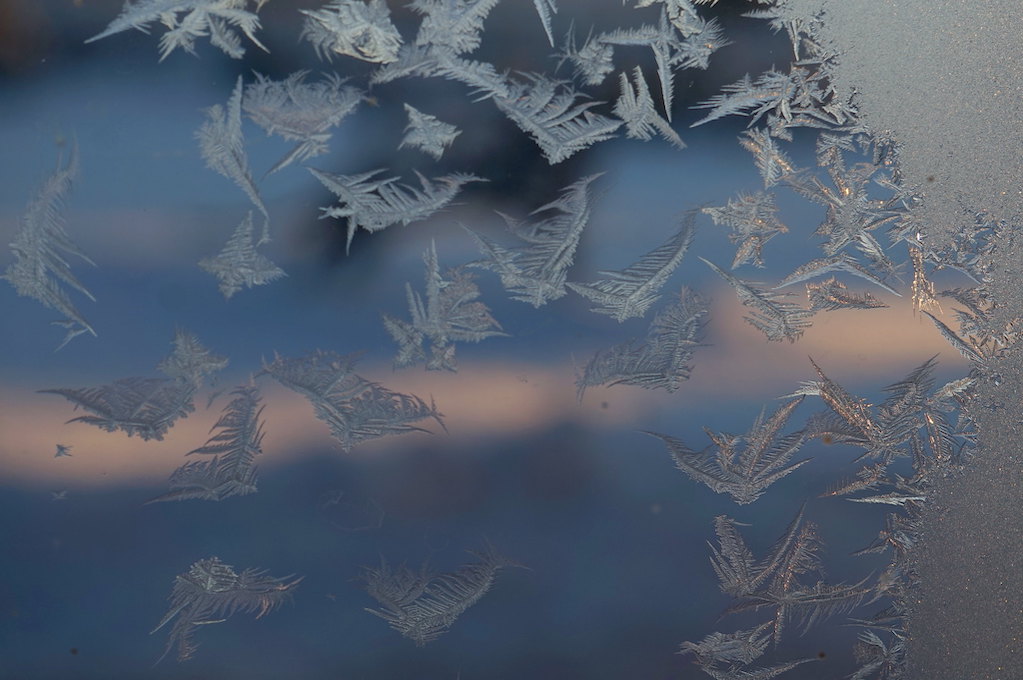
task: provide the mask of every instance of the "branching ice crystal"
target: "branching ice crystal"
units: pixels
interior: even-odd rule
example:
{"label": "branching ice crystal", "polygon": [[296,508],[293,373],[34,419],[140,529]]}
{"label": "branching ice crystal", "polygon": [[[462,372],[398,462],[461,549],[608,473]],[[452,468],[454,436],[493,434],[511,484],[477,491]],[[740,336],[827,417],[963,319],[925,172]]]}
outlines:
{"label": "branching ice crystal", "polygon": [[[239,59],[246,54],[235,28],[239,30],[254,44],[266,51],[254,34],[260,27],[258,15],[246,9],[251,3],[257,13],[268,0],[141,0],[134,2],[127,0],[121,14],[111,22],[105,30],[84,42],[89,43],[131,29],[135,29],[146,32],[146,25],[158,20],[169,30],[160,38],[160,61],[164,60],[173,50],[179,47],[190,53],[195,54],[195,39],[209,37],[211,43],[232,58]],[[184,17],[177,16],[184,12]]]}
{"label": "branching ice crystal", "polygon": [[59,394],[75,404],[75,408],[81,408],[93,414],[73,418],[67,422],[85,422],[109,432],[121,430],[129,436],[139,435],[143,440],[156,439],[160,441],[176,420],[186,416],[194,410],[193,398],[206,376],[223,369],[228,360],[213,355],[190,333],[180,330],[176,332],[174,352],[158,366],[170,378],[152,378],[132,377],[120,379],[109,385],[93,388],[72,388],[40,390],[41,393]]}
{"label": "branching ice crystal", "polygon": [[468,174],[453,174],[435,178],[431,180],[416,171],[421,189],[399,183],[397,177],[379,179],[375,178],[384,170],[376,170],[356,175],[339,175],[311,168],[307,169],[329,190],[339,198],[339,205],[322,208],[322,216],[347,220],[346,249],[349,248],[355,233],[360,227],[372,233],[399,223],[405,225],[428,218],[449,204],[466,183],[486,181],[482,178]]}
{"label": "branching ice crystal", "polygon": [[306,356],[294,359],[275,356],[274,362],[264,363],[263,373],[269,375],[286,387],[303,395],[313,404],[317,417],[328,424],[334,437],[346,452],[362,441],[393,434],[429,431],[413,424],[430,418],[443,427],[442,415],[432,403],[428,404],[417,396],[394,392],[353,373],[357,357],[353,355],[341,356],[331,352],[318,350]]}
{"label": "branching ice crystal", "polygon": [[393,567],[382,560],[380,567],[365,567],[362,576],[367,592],[381,605],[381,609],[366,609],[384,620],[395,630],[421,647],[441,636],[470,607],[480,600],[492,587],[501,568],[518,565],[499,554],[488,544],[483,551],[469,552],[480,561],[460,567],[454,572],[435,575],[430,573],[425,564],[417,573],[405,566]]}
{"label": "branching ice crystal", "polygon": [[818,284],[811,283],[807,284],[807,292],[810,303],[810,309],[814,311],[823,310],[832,311],[842,309],[871,309],[888,307],[888,305],[872,296],[869,292],[858,294],[848,292],[848,288],[833,277]]}
{"label": "branching ice crystal", "polygon": [[567,283],[567,287],[599,305],[591,311],[610,316],[620,322],[633,317],[642,317],[660,297],[659,291],[680,263],[691,245],[694,233],[695,215],[690,212],[677,233],[664,244],[646,254],[637,262],[623,270],[598,272],[607,278],[588,284]]}
{"label": "branching ice crystal", "polygon": [[740,193],[735,199],[730,199],[726,205],[721,207],[706,207],[701,210],[711,216],[715,224],[722,224],[733,228],[728,240],[739,245],[731,266],[733,269],[752,260],[755,266],[763,267],[762,250],[765,243],[778,234],[788,232],[787,227],[778,220],[776,207],[773,194],[760,191],[753,194]]}
{"label": "branching ice crystal", "polygon": [[78,257],[90,264],[94,264],[79,248],[65,231],[62,212],[78,170],[78,150],[76,142],[71,148],[65,166],[58,161],[58,169],[47,179],[29,204],[21,222],[21,228],[10,245],[16,261],[8,267],[3,276],[15,289],[20,296],[27,296],[62,314],[67,318],[53,323],[67,329],[66,335],[57,349],[61,348],[74,338],[86,332],[96,337],[96,332],[75,307],[62,285],[67,285],[94,301],[95,299],[71,271],[65,253]]}
{"label": "branching ice crystal", "polygon": [[536,222],[523,224],[503,215],[510,229],[525,245],[515,248],[507,248],[469,230],[485,258],[472,265],[491,270],[499,275],[503,285],[513,299],[529,303],[538,308],[565,295],[567,272],[573,263],[576,249],[591,212],[589,185],[601,175],[590,175],[565,188],[560,198],[535,210],[531,214],[553,211],[552,215]]}
{"label": "branching ice crystal", "polygon": [[760,330],[772,341],[788,340],[792,343],[801,336],[806,328],[811,326],[810,318],[815,313],[811,310],[805,309],[785,299],[790,295],[786,293],[778,293],[762,288],[755,284],[741,280],[701,257],[700,259],[723,278],[732,286],[743,305],[752,309],[751,314],[743,318],[749,323]]}
{"label": "branching ice crystal", "polygon": [[[420,294],[406,284],[407,297],[411,321],[396,319],[385,314],[383,318],[387,330],[399,345],[399,352],[394,365],[401,367],[425,361],[427,370],[457,370],[454,358],[455,342],[478,342],[486,338],[505,335],[485,304],[478,300],[479,290],[470,274],[462,268],[449,269],[443,278],[440,272],[435,245],[432,241],[431,248],[422,255],[426,266],[425,302]],[[422,344],[430,342],[430,357],[426,356]]]}
{"label": "branching ice crystal", "polygon": [[656,110],[645,78],[640,67],[636,66],[633,72],[634,85],[630,83],[627,74],[620,73],[620,95],[614,106],[614,113],[625,122],[628,138],[649,140],[658,133],[676,148],[683,149],[686,145],[670,125]]}
{"label": "branching ice crystal", "polygon": [[242,109],[243,79],[239,75],[234,90],[225,107],[218,104],[206,110],[207,119],[195,134],[199,142],[201,155],[206,162],[207,166],[231,180],[243,190],[267,221],[269,216],[259,191],[252,177],[244,147],[241,113]]}
{"label": "branching ice crystal", "polygon": [[600,385],[632,385],[652,389],[662,389],[674,393],[690,375],[693,351],[701,345],[702,332],[707,321],[708,307],[706,300],[684,286],[676,301],[663,309],[655,316],[643,340],[633,340],[596,353],[576,380],[578,398],[582,400],[586,387]]}
{"label": "branching ice crystal", "polygon": [[187,453],[212,455],[212,459],[187,463],[175,471],[170,478],[170,492],[148,502],[195,499],[218,501],[230,496],[256,493],[256,470],[254,458],[262,453],[263,426],[261,418],[263,408],[258,389],[252,384],[238,387],[231,393],[237,396],[225,407],[223,414],[212,428],[221,430],[207,441],[205,445]]}
{"label": "branching ice crystal", "polygon": [[270,175],[295,162],[300,162],[326,153],[331,135],[329,131],[355,110],[363,98],[363,92],[357,88],[344,85],[344,80],[330,73],[320,81],[313,83],[304,82],[308,71],[299,71],[278,82],[256,73],[257,81],[245,87],[242,108],[249,117],[269,134],[274,134],[298,144],[265,174]]}
{"label": "branching ice crystal", "polygon": [[220,292],[228,299],[244,287],[263,285],[287,275],[282,269],[256,250],[259,244],[255,240],[251,211],[238,226],[221,252],[213,258],[205,258],[198,263],[200,267],[218,278]]}
{"label": "branching ice crystal", "polygon": [[802,397],[790,401],[780,408],[765,421],[763,411],[747,434],[739,436],[704,430],[713,443],[714,453],[706,449],[697,453],[690,449],[681,441],[671,436],[650,432],[646,433],[665,441],[678,468],[694,480],[704,484],[717,493],[728,493],[737,504],[744,505],[756,501],[770,485],[788,475],[812,459],[808,458],[792,463],[788,462],[804,442],[804,433],[800,431],[781,436],[780,432],[795,409],[802,401]]}
{"label": "branching ice crystal", "polygon": [[298,10],[306,15],[302,37],[310,42],[320,57],[329,60],[336,54],[349,56],[369,62],[385,64],[397,60],[398,50],[402,43],[401,37],[391,20],[387,6],[383,0],[333,0],[319,10]]}
{"label": "branching ice crystal", "polygon": [[460,132],[455,126],[441,121],[434,116],[424,113],[405,103],[404,107],[408,116],[409,122],[405,129],[405,134],[398,148],[411,147],[417,148],[439,160],[447,147],[451,145]]}
{"label": "branching ice crystal", "polygon": [[199,646],[192,638],[198,626],[224,622],[237,612],[254,613],[260,618],[289,600],[302,577],[289,576],[278,578],[267,576],[264,570],[248,568],[239,573],[215,556],[196,561],[186,573],[176,576],[170,599],[170,609],[152,633],[156,632],[173,621],[166,648],[157,663],[176,647],[178,661],[186,661],[192,658]]}

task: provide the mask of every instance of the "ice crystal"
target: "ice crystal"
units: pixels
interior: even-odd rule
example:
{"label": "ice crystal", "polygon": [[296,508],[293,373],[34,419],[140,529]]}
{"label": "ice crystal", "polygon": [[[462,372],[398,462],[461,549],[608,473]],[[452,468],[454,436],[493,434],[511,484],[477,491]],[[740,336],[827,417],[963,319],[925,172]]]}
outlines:
{"label": "ice crystal", "polygon": [[660,297],[659,290],[678,266],[691,245],[694,233],[695,214],[690,213],[685,219],[681,228],[669,241],[646,254],[637,262],[621,271],[599,271],[605,278],[589,284],[567,283],[567,287],[599,305],[591,311],[610,316],[620,322],[633,317],[642,317]]}
{"label": "ice crystal", "polygon": [[405,134],[398,148],[411,147],[417,148],[439,160],[447,147],[451,145],[460,132],[455,126],[444,122],[431,115],[423,113],[406,103],[404,107],[410,121],[405,129]]}
{"label": "ice crystal", "polygon": [[728,613],[773,608],[772,639],[777,645],[788,621],[794,620],[807,630],[819,621],[829,616],[850,611],[859,605],[870,591],[863,583],[831,585],[818,578],[810,584],[800,582],[808,575],[820,574],[822,566],[820,555],[822,544],[814,523],[804,522],[802,508],[786,530],[763,559],[755,560],[737,529],[740,525],[730,518],[720,515],[715,522],[720,547],[712,549],[712,564],[721,584],[722,591],[738,599]]}
{"label": "ice crystal", "polygon": [[[470,274],[462,268],[449,269],[443,278],[439,268],[435,244],[431,241],[431,248],[422,255],[426,266],[425,299],[407,283],[406,290],[411,322],[384,315],[384,323],[388,331],[399,345],[399,352],[394,365],[401,367],[425,361],[427,370],[457,370],[454,358],[455,342],[478,342],[489,337],[505,335],[485,304],[478,300],[479,290]],[[422,344],[430,342],[430,357],[426,356]]]}
{"label": "ice crystal", "polygon": [[340,77],[330,73],[317,83],[305,82],[307,71],[299,71],[278,82],[257,74],[257,81],[245,87],[242,108],[249,117],[269,134],[274,134],[298,144],[265,174],[270,175],[295,162],[300,162],[326,153],[331,135],[329,131],[355,110],[363,98],[363,92],[357,88],[345,85]]}
{"label": "ice crystal", "polygon": [[329,60],[335,54],[345,55],[369,62],[385,64],[396,60],[399,47],[403,44],[401,37],[391,21],[389,10],[383,0],[333,0],[319,10],[298,10],[306,15],[302,37],[310,42],[320,57]]}
{"label": "ice crystal", "polygon": [[238,225],[222,251],[215,257],[202,259],[198,266],[218,278],[220,292],[228,299],[244,287],[263,285],[286,275],[284,271],[255,249],[261,244],[255,241],[251,211],[244,220]]}
{"label": "ice crystal", "polygon": [[397,177],[379,179],[375,177],[384,170],[376,170],[356,175],[340,175],[310,168],[310,172],[329,190],[339,198],[339,205],[322,208],[322,216],[347,220],[346,250],[350,245],[355,232],[360,228],[372,233],[399,223],[405,225],[428,218],[449,204],[466,183],[486,181],[474,175],[464,174],[453,174],[435,178],[431,180],[416,171],[421,189],[399,183]]}
{"label": "ice crystal", "polygon": [[671,122],[674,93],[673,70],[685,68],[707,68],[712,53],[729,43],[723,39],[720,26],[714,21],[699,20],[699,25],[691,30],[689,34],[681,38],[677,29],[670,21],[667,7],[661,13],[659,22],[656,26],[648,25],[632,29],[618,29],[600,36],[600,41],[606,44],[628,46],[648,46],[653,52],[661,87],[662,101],[666,119]]}
{"label": "ice crystal", "polygon": [[662,310],[655,316],[643,340],[633,340],[596,353],[576,380],[578,396],[581,400],[587,387],[599,385],[632,385],[652,389],[663,389],[674,393],[690,375],[693,352],[699,346],[708,313],[707,301],[684,286],[675,302]]}
{"label": "ice crystal", "polygon": [[786,300],[787,294],[780,294],[741,280],[701,257],[704,262],[721,276],[732,286],[743,305],[752,309],[751,315],[744,317],[746,321],[763,332],[770,341],[788,340],[794,343],[811,324],[810,318],[815,313]]}
{"label": "ice crystal", "polygon": [[168,31],[160,38],[160,61],[164,60],[174,49],[181,48],[190,53],[195,54],[195,42],[197,38],[209,37],[211,44],[232,58],[240,59],[246,54],[237,31],[241,31],[251,42],[266,51],[254,34],[260,27],[258,16],[246,8],[253,4],[257,13],[268,0],[141,0],[134,2],[127,0],[120,15],[113,20],[104,31],[84,41],[88,43],[131,29],[136,29],[145,32],[148,24],[158,20]]}
{"label": "ice crystal", "polygon": [[252,177],[244,147],[241,113],[242,109],[243,81],[240,75],[226,106],[216,105],[206,110],[207,119],[195,134],[199,142],[201,154],[208,167],[228,178],[241,188],[264,217],[268,221],[268,213],[258,189]]}
{"label": "ice crystal", "polygon": [[589,185],[601,175],[590,175],[565,188],[560,198],[535,210],[531,214],[553,211],[552,215],[536,222],[523,224],[503,215],[511,231],[526,244],[516,248],[506,248],[481,235],[469,230],[485,258],[473,265],[491,270],[499,275],[503,285],[513,299],[529,303],[538,308],[565,295],[567,272],[573,263],[576,249],[591,212]]}
{"label": "ice crystal", "polygon": [[788,232],[787,227],[779,221],[776,215],[777,211],[773,195],[763,191],[752,194],[740,194],[734,199],[730,199],[726,205],[721,207],[706,207],[701,210],[711,216],[715,224],[721,224],[733,227],[728,240],[739,244],[731,266],[733,269],[752,260],[754,265],[763,268],[762,249],[765,243],[778,234]]}
{"label": "ice crystal", "polygon": [[254,613],[260,618],[290,599],[293,591],[302,579],[290,575],[282,578],[269,577],[264,570],[248,568],[239,573],[215,556],[197,561],[183,574],[176,576],[170,598],[170,610],[151,633],[156,632],[172,621],[167,645],[158,662],[176,647],[178,661],[187,661],[193,657],[198,647],[192,636],[198,626],[224,622],[237,612]]}
{"label": "ice crystal", "polygon": [[367,592],[381,605],[381,609],[366,609],[384,620],[395,630],[421,647],[443,635],[463,613],[482,598],[492,587],[499,571],[504,567],[516,565],[500,555],[489,545],[481,552],[469,552],[480,561],[460,567],[453,572],[436,575],[430,573],[425,565],[417,572],[405,566],[393,567],[383,560],[379,567],[365,567],[362,576]]}
{"label": "ice crystal", "polygon": [[96,337],[96,332],[75,307],[63,285],[73,288],[92,300],[96,300],[71,271],[70,266],[64,254],[74,255],[88,263],[93,264],[68,235],[64,227],[63,207],[78,171],[78,145],[73,143],[65,165],[58,162],[58,168],[44,183],[30,203],[21,221],[21,228],[10,245],[15,258],[2,277],[11,284],[20,296],[28,296],[64,315],[66,319],[52,322],[67,329],[58,350],[74,338],[87,332]]}
{"label": "ice crystal", "polygon": [[804,433],[800,431],[781,436],[779,434],[794,410],[802,401],[801,397],[790,401],[780,408],[765,421],[763,411],[747,434],[739,436],[705,430],[715,450],[712,454],[707,450],[695,452],[678,439],[666,435],[648,432],[666,443],[679,469],[696,481],[703,483],[715,492],[729,494],[736,503],[743,505],[756,501],[770,485],[788,475],[812,459],[808,458],[792,463],[788,462],[804,442]]}
{"label": "ice crystal", "polygon": [[614,113],[625,122],[628,138],[648,140],[658,133],[674,146],[680,149],[685,148],[685,144],[668,122],[657,113],[644,76],[640,67],[636,67],[633,73],[634,85],[629,82],[628,76],[624,73],[620,74],[620,95],[614,106]]}
{"label": "ice crystal", "polygon": [[443,427],[442,416],[433,404],[428,404],[417,396],[394,392],[353,373],[357,356],[341,356],[331,352],[318,350],[306,356],[292,359],[276,356],[271,363],[264,363],[263,373],[269,375],[286,387],[303,395],[313,404],[317,417],[328,424],[334,437],[346,452],[362,441],[393,434],[429,431],[414,424],[429,418],[434,420]]}
{"label": "ice crystal", "polygon": [[209,460],[190,462],[177,469],[170,477],[170,492],[148,502],[195,499],[218,501],[230,496],[256,493],[256,470],[254,458],[262,453],[263,427],[261,417],[263,408],[258,389],[253,385],[242,385],[231,393],[237,396],[225,407],[223,414],[212,428],[221,430],[209,439],[204,446],[191,450],[189,454],[202,454],[214,456]]}
{"label": "ice crystal", "polygon": [[179,330],[175,336],[175,351],[160,364],[160,369],[171,378],[154,378],[132,377],[116,380],[111,384],[93,388],[69,388],[40,390],[40,392],[60,395],[93,415],[78,416],[68,421],[88,423],[109,432],[121,430],[129,436],[137,435],[144,440],[154,439],[161,440],[176,420],[186,416],[194,410],[193,399],[204,378],[226,366],[227,360],[210,354],[192,334]]}
{"label": "ice crystal", "polygon": [[859,295],[853,293],[849,293],[847,287],[833,277],[818,284],[807,284],[807,292],[810,303],[810,309],[814,311],[823,310],[854,309],[870,309],[888,307],[887,304],[877,299],[867,292]]}

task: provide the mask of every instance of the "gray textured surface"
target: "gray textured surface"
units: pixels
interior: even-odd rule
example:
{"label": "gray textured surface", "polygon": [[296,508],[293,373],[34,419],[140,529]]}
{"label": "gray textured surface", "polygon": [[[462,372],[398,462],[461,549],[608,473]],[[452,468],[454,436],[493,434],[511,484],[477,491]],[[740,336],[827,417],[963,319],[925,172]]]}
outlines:
{"label": "gray textured surface", "polygon": [[[983,212],[996,221],[1019,222],[1023,176],[1020,102],[1023,97],[1023,56],[1018,37],[1023,32],[1017,3],[998,1],[980,3],[891,0],[790,0],[790,8],[807,17],[822,9],[824,42],[840,56],[836,84],[844,91],[856,90],[865,121],[875,130],[891,130],[904,145],[900,154],[908,184],[923,188],[927,246],[944,244],[956,230],[967,228],[974,213]],[[914,680],[1011,680],[1023,677],[1023,455],[1019,450],[1022,367],[1018,355],[992,361],[979,385],[975,408],[981,431],[980,449],[965,474],[941,480],[930,496],[924,518],[923,541],[913,557],[920,584],[909,599],[908,677]],[[998,306],[992,320],[1001,324],[1019,315],[1021,301],[1017,287],[1021,261],[1012,243],[1012,227],[1001,234],[993,259],[991,291]]]}

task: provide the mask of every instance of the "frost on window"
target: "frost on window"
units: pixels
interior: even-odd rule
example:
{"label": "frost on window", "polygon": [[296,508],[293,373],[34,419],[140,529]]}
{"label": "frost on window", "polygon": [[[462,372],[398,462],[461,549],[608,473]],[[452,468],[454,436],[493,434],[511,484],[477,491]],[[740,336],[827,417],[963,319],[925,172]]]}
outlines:
{"label": "frost on window", "polygon": [[509,228],[525,244],[514,248],[505,247],[473,231],[469,230],[485,258],[473,264],[497,273],[512,298],[539,307],[566,294],[566,281],[568,269],[572,266],[580,238],[590,216],[590,184],[599,177],[595,175],[580,180],[565,188],[560,198],[535,210],[532,214],[551,212],[549,217],[529,223],[523,223],[504,215]]}
{"label": "frost on window", "polygon": [[395,392],[353,373],[358,357],[352,355],[342,356],[328,351],[318,350],[306,356],[294,359],[276,356],[272,362],[264,364],[263,373],[268,374],[283,385],[301,394],[313,404],[317,418],[329,424],[333,436],[346,452],[362,441],[393,434],[399,434],[429,430],[414,424],[431,418],[443,428],[442,415],[435,406],[414,395]]}
{"label": "frost on window", "polygon": [[96,332],[76,308],[64,286],[68,286],[94,301],[95,299],[73,273],[65,255],[73,255],[89,264],[93,264],[74,242],[64,228],[63,209],[78,171],[78,150],[76,144],[71,147],[66,163],[59,160],[57,169],[44,183],[30,203],[21,221],[21,227],[10,246],[16,261],[8,267],[3,276],[21,296],[28,296],[64,315],[66,319],[52,322],[68,330],[58,349],[77,336],[87,332],[96,337]]}
{"label": "frost on window", "polygon": [[639,261],[621,271],[602,271],[598,274],[608,277],[589,284],[565,283],[571,290],[598,304],[592,311],[610,316],[620,322],[633,317],[643,317],[649,309],[660,297],[659,290],[679,265],[690,246],[694,235],[694,220],[691,214],[684,221],[679,231],[664,244],[644,255]]}
{"label": "frost on window", "polygon": [[230,298],[242,288],[266,284],[286,275],[284,271],[255,249],[262,243],[255,240],[251,211],[238,226],[220,253],[212,258],[205,258],[198,263],[201,268],[218,278],[220,291],[226,298]]}
{"label": "frost on window", "polygon": [[299,71],[278,82],[256,73],[257,80],[245,87],[241,105],[246,114],[269,135],[278,135],[298,144],[265,174],[270,175],[292,164],[327,153],[331,135],[330,131],[357,108],[363,97],[363,91],[348,85],[337,75],[329,74],[317,82],[306,82],[307,71]]}
{"label": "frost on window", "polygon": [[175,649],[178,661],[187,661],[195,655],[199,644],[193,638],[199,626],[223,623],[237,612],[254,613],[258,619],[290,600],[293,591],[302,579],[291,576],[280,578],[268,576],[264,570],[248,568],[240,573],[217,557],[210,557],[195,562],[188,571],[175,577],[174,584],[170,597],[170,609],[152,632],[157,632],[172,622],[166,647],[158,662]]}
{"label": "frost on window", "polygon": [[683,288],[675,301],[654,316],[644,338],[632,340],[597,352],[583,368],[576,381],[578,395],[581,399],[587,387],[601,385],[631,385],[676,392],[690,376],[694,350],[700,346],[709,309],[706,301],[691,289]]}
{"label": "frost on window", "polygon": [[239,31],[250,41],[262,49],[266,49],[254,35],[261,28],[257,13],[248,10],[250,6],[258,12],[268,0],[140,0],[134,4],[129,0],[118,17],[114,19],[106,29],[85,42],[93,42],[133,28],[147,33],[147,26],[157,20],[167,29],[160,39],[159,49],[161,62],[177,48],[195,54],[195,43],[198,38],[209,38],[211,44],[232,58],[241,59],[245,54]]}
{"label": "frost on window", "polygon": [[190,332],[179,330],[175,335],[173,352],[160,363],[159,370],[169,377],[163,378],[131,377],[119,379],[110,384],[92,388],[63,388],[40,390],[40,392],[60,395],[91,415],[78,416],[67,422],[80,422],[96,426],[108,432],[121,431],[130,436],[136,435],[144,440],[155,439],[160,441],[176,421],[194,411],[194,396],[207,377],[220,371],[227,365],[227,359],[211,354]]}
{"label": "frost on window", "polygon": [[201,154],[208,167],[234,182],[249,198],[253,204],[268,221],[268,213],[256,184],[251,174],[245,149],[241,113],[242,109],[243,81],[240,75],[226,106],[215,105],[207,110],[207,119],[196,132],[196,137],[199,142]]}
{"label": "frost on window", "polygon": [[148,502],[192,499],[213,500],[217,501],[233,495],[246,495],[257,491],[255,457],[262,453],[263,426],[261,418],[263,408],[258,390],[253,384],[237,387],[232,393],[235,397],[225,408],[223,414],[213,427],[218,430],[204,445],[187,453],[213,456],[206,460],[190,462],[179,468],[170,476],[171,491]]}
{"label": "frost on window", "polygon": [[381,178],[376,177],[384,170],[376,170],[356,175],[337,175],[309,167],[310,172],[330,191],[338,197],[339,205],[322,208],[323,217],[342,218],[347,222],[346,249],[350,245],[356,231],[361,228],[372,233],[396,224],[406,225],[426,219],[446,206],[455,198],[463,186],[469,183],[483,181],[480,177],[467,174],[454,174],[437,177],[432,180],[417,172],[420,188],[400,183],[397,177]]}
{"label": "frost on window", "polygon": [[[4,322],[0,468],[30,480],[48,512],[89,512],[123,497],[98,491],[111,478],[146,486],[130,559],[115,553],[125,541],[71,541],[46,517],[47,567],[69,592],[90,572],[99,598],[117,590],[133,600],[147,579],[112,583],[110,564],[137,564],[137,556],[231,542],[234,554],[287,550],[314,582],[286,630],[232,658],[194,655],[193,633],[240,610],[264,615],[289,597],[298,581],[202,559],[174,581],[167,650],[194,662],[198,676],[302,673],[276,664],[299,655],[339,676],[398,675],[485,676],[496,668],[534,678],[550,671],[522,640],[555,640],[559,678],[705,675],[721,679],[1014,677],[1020,574],[1012,558],[1023,550],[997,510],[1019,506],[1014,442],[1019,398],[1020,137],[1018,8],[1010,4],[864,0],[586,0],[322,0],[298,6],[277,0],[135,0],[118,7],[49,8],[47,30],[0,51],[12,113],[1,127],[16,200],[0,194],[10,288],[56,312],[65,340],[102,329],[102,339],[38,358],[38,305],[9,305]],[[409,553],[463,544],[466,531],[495,535],[540,559],[505,591],[491,586],[509,562],[488,546],[449,573],[404,566]],[[76,133],[37,192],[16,184],[39,145],[22,140],[70,118]],[[232,366],[185,330],[153,374],[132,375],[130,358],[181,322],[233,359]],[[0,658],[23,659],[33,640],[19,618]],[[41,563],[16,537],[0,535],[17,565]],[[396,653],[365,660],[375,635],[393,637]],[[209,431],[188,419],[196,399],[207,402]],[[717,583],[730,606],[692,595]],[[123,642],[114,613],[95,627]],[[359,573],[378,625],[360,611]],[[14,9],[12,36],[32,24]],[[711,545],[709,562],[682,539]],[[643,648],[622,662],[618,641]],[[630,638],[634,616],[653,632]],[[85,319],[76,301],[97,293]],[[101,559],[73,550],[102,544]],[[309,460],[335,444],[347,453]],[[310,630],[334,636],[309,646]],[[373,235],[348,252],[360,229]],[[63,216],[74,181],[74,214]],[[78,175],[79,146],[90,172]]]}
{"label": "frost on window", "polygon": [[370,62],[385,63],[395,61],[402,42],[400,34],[391,22],[387,5],[381,0],[334,0],[318,10],[300,10],[307,16],[302,37],[311,42],[320,57],[330,60],[334,54],[345,55]]}
{"label": "frost on window", "polygon": [[405,110],[408,115],[409,123],[405,130],[405,134],[398,148],[403,148],[407,146],[417,148],[431,156],[436,160],[440,159],[447,147],[451,145],[460,132],[455,126],[444,122],[405,103]]}
{"label": "frost on window", "polygon": [[694,480],[704,484],[716,492],[729,494],[735,502],[741,505],[755,502],[771,485],[811,461],[807,458],[794,462],[789,462],[804,442],[805,436],[803,430],[783,435],[779,434],[794,410],[802,402],[802,397],[789,401],[765,420],[762,412],[746,435],[734,435],[704,430],[712,443],[711,450],[695,451],[676,438],[656,433],[648,433],[665,441],[678,468]]}
{"label": "frost on window", "polygon": [[510,566],[519,566],[499,554],[488,544],[485,549],[477,552],[469,551],[478,561],[463,566],[451,573],[432,574],[425,564],[418,572],[403,565],[394,568],[383,560],[379,567],[364,567],[362,578],[367,593],[379,603],[380,609],[366,609],[371,613],[385,620],[395,630],[419,646],[423,646],[444,634],[466,610],[479,601],[492,588],[501,569]]}
{"label": "frost on window", "polygon": [[[473,281],[472,275],[461,267],[448,270],[443,278],[439,268],[435,244],[431,241],[431,248],[422,256],[426,267],[425,299],[407,283],[406,290],[410,321],[384,315],[383,319],[386,329],[400,346],[394,365],[400,367],[425,362],[427,370],[456,370],[454,342],[478,342],[489,337],[505,335],[485,304],[478,300],[479,290]],[[423,345],[427,341],[430,345],[430,357],[426,356]]]}

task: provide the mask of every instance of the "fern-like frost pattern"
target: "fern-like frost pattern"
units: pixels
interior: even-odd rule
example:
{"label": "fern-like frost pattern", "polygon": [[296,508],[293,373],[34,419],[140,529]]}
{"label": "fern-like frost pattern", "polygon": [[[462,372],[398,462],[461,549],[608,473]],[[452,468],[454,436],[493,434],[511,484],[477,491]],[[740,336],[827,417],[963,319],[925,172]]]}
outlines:
{"label": "fern-like frost pattern", "polygon": [[224,622],[238,612],[255,613],[257,618],[261,618],[289,600],[302,577],[289,576],[278,578],[268,576],[264,570],[248,568],[240,573],[217,557],[211,557],[197,561],[183,574],[176,576],[170,598],[170,610],[151,633],[157,632],[172,622],[166,648],[158,662],[176,648],[177,661],[187,661],[193,657],[198,647],[193,635],[199,626]]}

